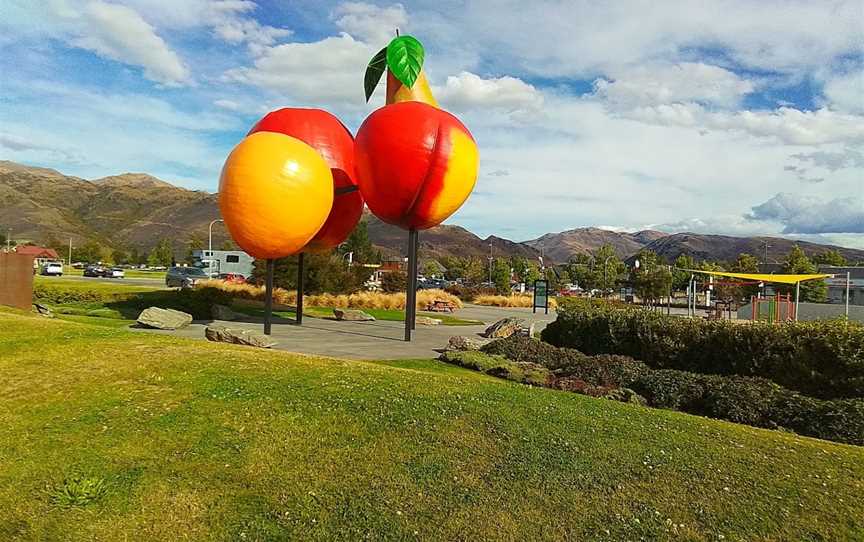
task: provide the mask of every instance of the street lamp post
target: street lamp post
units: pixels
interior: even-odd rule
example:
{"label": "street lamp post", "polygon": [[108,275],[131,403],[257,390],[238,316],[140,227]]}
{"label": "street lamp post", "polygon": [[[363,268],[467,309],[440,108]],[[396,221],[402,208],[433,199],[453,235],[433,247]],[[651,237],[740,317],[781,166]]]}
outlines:
{"label": "street lamp post", "polygon": [[216,219],[211,221],[208,228],[208,278],[212,278],[212,260],[213,256],[212,239],[212,231],[213,225],[217,222],[225,222],[221,219]]}

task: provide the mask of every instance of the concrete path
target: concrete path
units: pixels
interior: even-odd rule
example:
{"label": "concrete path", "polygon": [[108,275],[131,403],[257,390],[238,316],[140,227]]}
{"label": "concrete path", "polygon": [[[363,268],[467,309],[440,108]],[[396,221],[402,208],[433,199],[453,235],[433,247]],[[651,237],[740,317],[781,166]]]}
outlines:
{"label": "concrete path", "polygon": [[[484,331],[487,325],[510,315],[536,322],[535,330],[540,331],[557,316],[551,309],[548,315],[540,313],[532,314],[531,309],[486,307],[474,305],[467,305],[454,314],[463,319],[483,321],[486,325],[480,326],[428,326],[418,325],[412,342],[404,342],[404,322],[385,321],[365,322],[351,322],[305,317],[302,326],[293,325],[292,321],[275,319],[272,330],[272,337],[278,341],[277,349],[295,352],[353,359],[416,359],[437,357],[438,351],[446,346],[449,338],[455,335],[475,335]],[[197,321],[187,327],[176,331],[140,330],[144,332],[160,333],[205,340],[204,329],[208,324],[216,323],[235,328],[263,330],[263,324],[247,322]]]}

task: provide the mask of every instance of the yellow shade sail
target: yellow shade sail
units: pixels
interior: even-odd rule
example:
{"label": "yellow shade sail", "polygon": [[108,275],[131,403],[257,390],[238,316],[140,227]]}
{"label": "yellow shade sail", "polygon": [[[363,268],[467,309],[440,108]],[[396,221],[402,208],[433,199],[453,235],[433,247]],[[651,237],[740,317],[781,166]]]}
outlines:
{"label": "yellow shade sail", "polygon": [[764,282],[768,282],[790,284],[794,284],[806,281],[834,277],[830,274],[760,274],[723,272],[685,269],[685,271],[704,274]]}

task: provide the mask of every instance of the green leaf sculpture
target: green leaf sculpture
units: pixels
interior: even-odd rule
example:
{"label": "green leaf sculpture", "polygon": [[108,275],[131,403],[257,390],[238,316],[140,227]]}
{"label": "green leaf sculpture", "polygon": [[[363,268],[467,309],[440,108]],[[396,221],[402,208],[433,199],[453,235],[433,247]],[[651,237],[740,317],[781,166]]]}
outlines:
{"label": "green leaf sculpture", "polygon": [[422,68],[425,54],[422,44],[415,38],[409,35],[395,37],[385,48],[381,50],[372,58],[367,66],[364,78],[364,87],[367,103],[385,71],[388,67],[394,77],[407,87],[411,88],[419,76]]}
{"label": "green leaf sculpture", "polygon": [[422,44],[412,36],[406,35],[393,39],[387,47],[387,65],[397,80],[407,87],[412,87],[419,75],[422,68],[424,57],[424,50]]}
{"label": "green leaf sculpture", "polygon": [[376,87],[387,66],[386,58],[387,56],[387,47],[380,50],[372,59],[367,66],[364,79],[364,84],[366,100],[368,102]]}

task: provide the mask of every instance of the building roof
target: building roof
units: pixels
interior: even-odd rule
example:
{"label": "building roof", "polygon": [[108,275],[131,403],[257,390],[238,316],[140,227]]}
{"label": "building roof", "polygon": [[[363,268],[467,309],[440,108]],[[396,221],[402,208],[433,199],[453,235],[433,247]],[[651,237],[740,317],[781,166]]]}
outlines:
{"label": "building roof", "polygon": [[28,245],[16,246],[15,253],[32,256],[35,258],[44,258],[59,259],[59,255],[54,249],[43,247]]}

